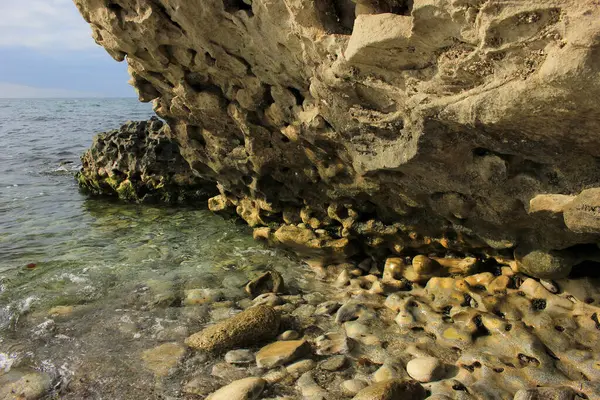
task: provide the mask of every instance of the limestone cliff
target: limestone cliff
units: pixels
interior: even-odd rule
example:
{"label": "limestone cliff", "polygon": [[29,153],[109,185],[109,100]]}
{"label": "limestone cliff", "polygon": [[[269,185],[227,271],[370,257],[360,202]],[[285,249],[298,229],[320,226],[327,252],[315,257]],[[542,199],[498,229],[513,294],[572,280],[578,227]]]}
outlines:
{"label": "limestone cliff", "polygon": [[221,194],[208,202],[213,211],[231,208],[257,229],[257,236],[292,246],[346,257],[365,245],[372,254],[450,251],[510,254],[515,250],[523,269],[534,275],[548,277],[565,276],[574,264],[597,258],[600,230],[600,168],[600,8],[596,0],[319,0],[74,0],[82,15],[92,26],[94,38],[118,61],[126,60],[141,101],[154,101],[156,113],[167,121],[181,148],[182,154],[199,176],[217,183]]}

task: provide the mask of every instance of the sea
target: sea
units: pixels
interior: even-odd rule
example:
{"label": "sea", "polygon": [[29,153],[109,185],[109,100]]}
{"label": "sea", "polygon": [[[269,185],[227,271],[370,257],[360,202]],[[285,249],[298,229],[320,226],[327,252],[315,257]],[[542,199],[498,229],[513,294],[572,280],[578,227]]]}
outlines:
{"label": "sea", "polygon": [[146,120],[154,114],[151,105],[139,103],[136,99],[0,99],[0,381],[8,376],[14,380],[32,373],[45,378],[44,397],[67,399],[126,399],[179,398],[182,376],[187,376],[204,361],[200,355],[189,355],[178,375],[160,380],[160,390],[156,388],[157,378],[144,362],[143,352],[166,342],[182,343],[184,338],[209,323],[237,313],[235,302],[244,297],[243,288],[246,281],[267,268],[284,272],[289,287],[307,285],[304,266],[289,254],[264,247],[253,240],[248,228],[236,220],[226,220],[207,211],[204,204],[176,208],[158,205],[125,204],[108,198],[90,198],[80,192],[73,176],[80,167],[80,156],[91,144],[95,133],[117,128],[128,120]]}

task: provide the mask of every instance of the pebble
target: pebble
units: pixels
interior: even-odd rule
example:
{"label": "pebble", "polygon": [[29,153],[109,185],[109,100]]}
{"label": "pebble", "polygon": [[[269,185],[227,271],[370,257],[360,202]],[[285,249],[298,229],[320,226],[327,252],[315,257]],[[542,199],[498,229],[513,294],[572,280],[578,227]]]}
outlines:
{"label": "pebble", "polygon": [[176,367],[183,358],[186,352],[186,350],[184,346],[178,343],[166,343],[159,346],[144,351],[141,356],[144,366],[151,371],[157,376],[162,377],[168,376],[172,370]]}
{"label": "pebble", "polygon": [[557,284],[555,282],[548,280],[540,280],[541,285],[550,292],[554,294],[558,293],[559,292],[559,288]]}
{"label": "pebble", "polygon": [[218,389],[221,385],[219,380],[212,376],[208,376],[203,374],[196,377],[189,381],[183,388],[183,392],[187,394],[191,394],[199,396],[206,396],[211,393]]}
{"label": "pebble", "polygon": [[286,370],[289,374],[295,378],[297,378],[302,375],[302,374],[315,368],[316,364],[314,360],[308,359],[304,360],[301,360],[287,366]]}
{"label": "pebble", "polygon": [[346,356],[342,355],[335,355],[323,361],[319,366],[322,370],[331,371],[337,371],[343,369],[346,364],[346,360],[347,362]]}
{"label": "pebble", "polygon": [[367,308],[363,305],[354,301],[349,301],[339,308],[336,314],[336,323],[341,324],[348,321],[352,321],[358,319],[365,310]]}
{"label": "pebble", "polygon": [[296,340],[292,341],[280,341],[272,343],[262,348],[256,355],[256,361],[259,368],[272,368],[286,364],[308,353],[310,349],[310,345],[304,340]]}
{"label": "pebble", "polygon": [[315,342],[316,352],[319,355],[323,355],[346,354],[351,350],[350,342],[348,338],[345,334],[337,332],[329,332],[325,334],[316,338]]}
{"label": "pebble", "polygon": [[249,377],[250,375],[249,371],[245,368],[241,368],[237,366],[224,362],[220,362],[213,365],[211,371],[211,375],[217,377],[222,378],[224,381],[229,382]]}
{"label": "pebble", "polygon": [[356,379],[349,380],[345,380],[340,384],[340,388],[343,394],[347,396],[355,396],[359,392],[368,386],[367,383],[362,380]]}
{"label": "pebble", "polygon": [[341,304],[335,301],[327,301],[318,305],[315,311],[315,315],[322,315],[333,316],[339,308],[340,308]]}
{"label": "pebble", "polygon": [[289,330],[285,331],[276,338],[280,341],[286,341],[299,339],[300,335],[297,331],[293,330]]}
{"label": "pebble", "polygon": [[406,378],[407,374],[401,366],[397,365],[383,364],[373,375],[373,382],[381,382],[393,379]]}
{"label": "pebble", "polygon": [[253,305],[255,306],[260,305],[277,306],[283,304],[283,302],[281,298],[274,293],[265,293],[256,297],[253,301]]}
{"label": "pebble", "polygon": [[74,306],[54,306],[56,307],[52,307],[49,311],[48,314],[52,316],[65,316],[69,315],[73,312],[74,308]]}
{"label": "pebble", "polygon": [[312,375],[311,371],[306,372],[298,379],[297,384],[298,388],[302,395],[304,399],[317,400],[326,400],[328,393],[316,383]]}
{"label": "pebble", "polygon": [[393,400],[399,399],[422,400],[428,395],[422,385],[414,381],[390,380],[386,381],[375,383],[363,389],[356,394],[353,400]]}
{"label": "pebble", "polygon": [[434,381],[440,379],[444,372],[444,368],[440,360],[434,357],[419,357],[408,362],[406,369],[408,373],[412,378],[424,383]]}
{"label": "pebble", "polygon": [[517,392],[514,397],[514,400],[571,400],[575,399],[576,394],[574,390],[568,387],[537,387],[539,388],[527,389],[522,389]]}
{"label": "pebble", "polygon": [[245,290],[248,294],[254,298],[261,294],[266,293],[282,293],[284,290],[284,282],[283,278],[279,272],[275,271],[267,271],[256,278],[252,280],[246,285]]}
{"label": "pebble", "polygon": [[239,349],[237,350],[231,350],[225,354],[225,361],[230,364],[249,364],[254,362],[255,360],[254,354],[250,350],[244,349]]}
{"label": "pebble", "polygon": [[206,398],[208,400],[254,400],[259,399],[266,385],[266,381],[261,378],[250,377],[234,381],[228,385],[221,388]]}
{"label": "pebble", "polygon": [[40,398],[46,394],[50,389],[52,384],[52,379],[48,374],[39,372],[11,370],[11,371],[0,376],[0,399],[5,400],[35,400]]}

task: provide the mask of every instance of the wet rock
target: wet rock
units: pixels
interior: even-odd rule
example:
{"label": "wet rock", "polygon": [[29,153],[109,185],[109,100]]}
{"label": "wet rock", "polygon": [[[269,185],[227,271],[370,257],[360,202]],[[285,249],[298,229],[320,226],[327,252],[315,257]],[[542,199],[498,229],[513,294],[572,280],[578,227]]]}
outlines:
{"label": "wet rock", "polygon": [[559,288],[557,284],[554,282],[550,280],[542,280],[544,279],[540,280],[540,284],[551,293],[555,294],[559,292]]}
{"label": "wet rock", "polygon": [[142,353],[141,358],[146,368],[153,372],[156,376],[163,377],[168,376],[171,372],[180,362],[183,358],[186,352],[186,348],[182,345],[178,343],[166,343],[154,348],[146,350]]}
{"label": "wet rock", "polygon": [[299,339],[300,335],[297,331],[293,330],[287,330],[278,336],[277,339],[280,341],[286,341]]}
{"label": "wet rock", "polygon": [[222,298],[222,293],[220,290],[204,288],[198,288],[196,289],[192,289],[184,290],[184,299],[183,301],[184,305],[195,305],[210,304],[218,301]]}
{"label": "wet rock", "polygon": [[253,301],[253,305],[267,305],[273,307],[280,305],[284,302],[282,300],[280,297],[273,293],[263,293],[265,294],[258,295]]}
{"label": "wet rock", "polygon": [[255,360],[254,354],[250,350],[244,349],[237,350],[232,350],[226,353],[224,358],[227,363],[232,364],[243,364],[241,365],[253,363]]}
{"label": "wet rock", "polygon": [[336,332],[329,332],[325,334],[316,338],[315,342],[316,352],[319,355],[323,355],[346,354],[350,352],[351,348],[351,344],[348,338],[344,333]]}
{"label": "wet rock", "polygon": [[354,301],[349,301],[339,308],[336,314],[336,319],[335,319],[338,324],[341,324],[348,321],[353,321],[357,319],[366,311],[366,307],[363,305]]}
{"label": "wet rock", "polygon": [[220,379],[216,378],[213,376],[199,375],[188,382],[183,388],[183,393],[190,394],[200,396],[206,396],[215,391],[222,385]]}
{"label": "wet rock", "polygon": [[575,399],[576,394],[574,390],[568,387],[540,387],[532,389],[523,389],[518,391],[515,395],[514,400],[571,400]]}
{"label": "wet rock", "polygon": [[425,399],[427,393],[421,384],[415,381],[389,380],[370,385],[356,394],[353,400],[388,400],[403,399],[420,400]]}
{"label": "wet rock", "polygon": [[284,289],[284,282],[283,278],[279,272],[275,271],[268,271],[255,278],[248,283],[245,288],[246,293],[248,293],[253,298],[265,293],[283,293]]}
{"label": "wet rock", "polygon": [[306,360],[301,360],[287,366],[286,371],[293,377],[297,378],[306,372],[311,370],[315,368],[316,364],[313,360],[308,359]]}
{"label": "wet rock", "polygon": [[297,380],[297,386],[303,397],[303,399],[312,400],[326,400],[328,393],[321,387],[316,383],[312,375],[311,371],[307,371]]}
{"label": "wet rock", "polygon": [[154,202],[158,201],[170,203],[189,201],[204,201],[217,193],[216,185],[196,175],[181,154],[179,144],[173,139],[169,128],[153,116],[149,121],[129,122],[118,129],[99,134],[94,138],[92,146],[82,157],[82,168],[76,177],[81,188],[89,194],[115,196],[122,200],[136,202]]}
{"label": "wet rock", "polygon": [[237,380],[243,379],[248,377],[252,374],[245,366],[241,367],[237,365],[233,365],[225,362],[218,362],[213,365],[211,369],[211,375],[215,377],[221,378],[225,382],[231,382]]}
{"label": "wet rock", "polygon": [[49,311],[48,314],[52,316],[67,316],[73,313],[74,309],[74,306],[54,306],[56,307],[52,307]]}
{"label": "wet rock", "polygon": [[549,279],[554,279],[563,278],[569,275],[574,264],[574,260],[568,255],[553,251],[548,251],[536,250],[528,252],[525,250],[517,249],[515,252],[515,257],[519,271],[538,278]]}
{"label": "wet rock", "polygon": [[52,379],[49,374],[31,371],[26,371],[13,370],[0,376],[0,399],[7,400],[35,400],[40,398],[46,394],[50,389],[52,384]]}
{"label": "wet rock", "polygon": [[334,315],[341,305],[338,302],[334,301],[327,301],[318,305],[315,311],[315,315],[325,315],[330,316]]}
{"label": "wet rock", "polygon": [[390,380],[394,379],[407,378],[407,373],[401,365],[392,364],[387,362],[378,369],[373,375],[373,382],[381,382]]}
{"label": "wet rock", "polygon": [[440,360],[434,357],[421,357],[412,360],[407,363],[406,370],[411,377],[416,380],[424,383],[434,381],[440,379],[444,373],[444,367]]}
{"label": "wet rock", "polygon": [[259,399],[266,385],[266,381],[260,378],[251,377],[234,381],[228,385],[223,387],[207,397],[207,400],[254,400]]}
{"label": "wet rock", "polygon": [[185,343],[192,348],[210,351],[221,351],[233,348],[256,344],[274,337],[278,334],[280,319],[279,315],[272,307],[266,306],[257,306],[248,309],[226,320],[217,323],[187,338]]}
{"label": "wet rock", "polygon": [[346,356],[342,355],[335,355],[325,360],[318,365],[322,370],[331,371],[337,371],[342,369],[346,366],[347,362]]}
{"label": "wet rock", "polygon": [[368,386],[368,385],[365,381],[357,379],[347,380],[343,381],[340,385],[340,389],[343,394],[349,397],[354,396],[362,390]]}
{"label": "wet rock", "polygon": [[397,257],[391,257],[386,259],[384,267],[383,280],[398,280],[402,278],[404,270],[405,270],[406,266],[403,258]]}
{"label": "wet rock", "polygon": [[272,368],[286,364],[308,353],[310,349],[310,345],[304,340],[297,340],[293,341],[279,341],[268,345],[260,349],[256,356],[256,361],[259,368]]}

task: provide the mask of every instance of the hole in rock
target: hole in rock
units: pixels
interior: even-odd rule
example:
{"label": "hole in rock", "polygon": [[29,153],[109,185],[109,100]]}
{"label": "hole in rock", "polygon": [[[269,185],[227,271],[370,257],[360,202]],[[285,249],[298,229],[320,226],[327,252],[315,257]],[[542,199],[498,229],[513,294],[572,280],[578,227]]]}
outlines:
{"label": "hole in rock", "polygon": [[463,391],[468,392],[467,389],[462,383],[455,381],[455,382],[452,387],[453,390],[458,391]]}
{"label": "hole in rock", "polygon": [[533,357],[528,356],[524,354],[520,353],[517,357],[521,365],[529,364],[533,364],[537,366],[539,366],[540,363],[539,360]]}
{"label": "hole in rock", "polygon": [[547,304],[545,299],[533,299],[532,302],[532,307],[536,310],[540,311],[545,309]]}
{"label": "hole in rock", "polygon": [[596,261],[584,261],[574,266],[568,278],[580,278],[587,277],[600,278],[600,262]]}
{"label": "hole in rock", "polygon": [[407,16],[411,14],[413,7],[414,0],[394,0],[390,1],[390,12],[396,14],[403,15],[407,15]]}
{"label": "hole in rock", "polygon": [[559,332],[564,332],[565,328],[561,326],[555,326],[555,330],[557,330]]}
{"label": "hole in rock", "polygon": [[482,318],[479,314],[473,318],[473,321],[476,327],[476,331],[472,334],[473,341],[474,340],[479,337],[487,336],[491,335],[488,329],[483,325]]}
{"label": "hole in rock", "polygon": [[512,330],[512,324],[507,324],[505,327],[505,331],[507,331],[507,332]]}
{"label": "hole in rock", "polygon": [[292,87],[288,87],[287,89],[293,94],[296,100],[296,105],[302,105],[304,101],[305,98],[304,97],[299,89]]}
{"label": "hole in rock", "polygon": [[250,15],[248,16],[253,16],[252,7],[250,4],[248,4],[242,0],[223,0],[223,4],[226,12],[230,13],[232,14],[241,10],[247,11],[246,12]]}
{"label": "hole in rock", "polygon": [[493,368],[493,371],[497,373],[501,373],[504,372],[504,368],[498,367],[500,368]]}
{"label": "hole in rock", "polygon": [[109,3],[107,6],[108,9],[113,12],[118,14],[119,13],[124,10],[123,7],[118,4],[114,3]]}

